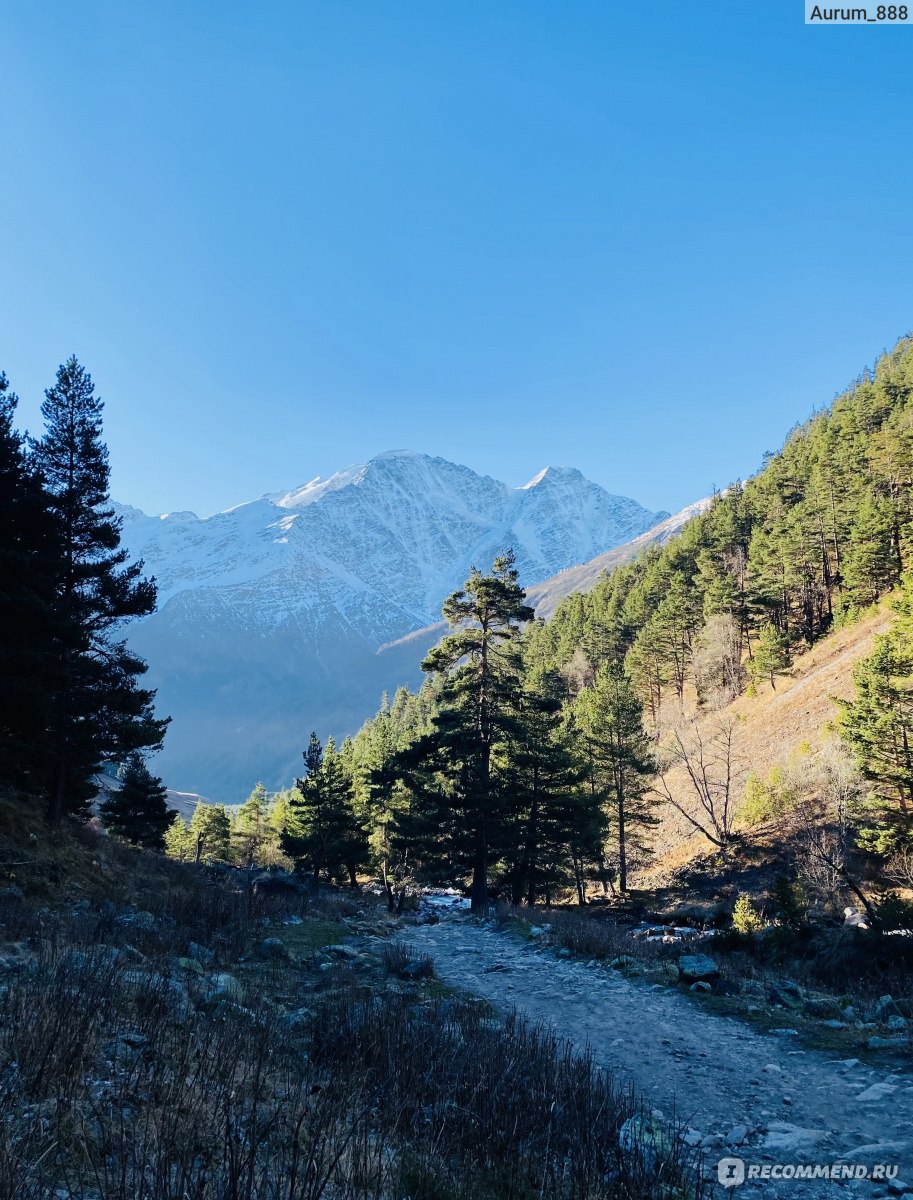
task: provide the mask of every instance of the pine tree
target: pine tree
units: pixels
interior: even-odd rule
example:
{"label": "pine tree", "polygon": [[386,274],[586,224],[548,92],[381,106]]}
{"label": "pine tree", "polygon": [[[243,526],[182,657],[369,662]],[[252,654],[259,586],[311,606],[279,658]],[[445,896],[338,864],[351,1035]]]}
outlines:
{"label": "pine tree", "polygon": [[899,575],[893,540],[892,510],[889,502],[868,496],[863,499],[854,515],[853,528],[848,541],[844,563],[844,588],[851,603],[859,607],[865,607],[875,602],[880,596],[897,582]]}
{"label": "pine tree", "polygon": [[650,637],[674,687],[679,701],[683,696],[691,657],[692,641],[700,626],[696,594],[681,574],[675,573],[669,581],[665,594],[645,628],[645,636]]}
{"label": "pine tree", "polygon": [[496,558],[490,576],[474,569],[463,588],[444,601],[443,614],[453,630],[426,657],[421,668],[441,679],[439,706],[433,718],[434,731],[427,743],[429,750],[438,750],[450,778],[453,803],[458,810],[461,835],[468,841],[472,876],[471,911],[484,914],[488,905],[488,872],[503,816],[500,791],[492,769],[494,751],[499,741],[514,731],[521,667],[518,647],[521,625],[533,619],[533,610],[526,605],[512,551]]}
{"label": "pine tree", "polygon": [[189,829],[192,841],[195,861],[200,862],[203,858],[226,862],[231,860],[231,822],[225,806],[205,804],[201,801],[197,805],[191,818]]}
{"label": "pine tree", "polygon": [[47,733],[51,720],[51,694],[54,664],[53,643],[55,630],[53,614],[55,550],[54,531],[39,479],[27,457],[25,446],[13,426],[17,397],[10,392],[6,376],[0,372],[0,782],[40,794],[46,789],[49,748]]}
{"label": "pine tree", "polygon": [[164,834],[164,849],[167,856],[178,861],[189,862],[195,860],[197,848],[197,837],[191,833],[186,822],[177,812]]}
{"label": "pine tree", "polygon": [[269,799],[263,782],[258,782],[247,799],[237,811],[232,828],[232,835],[240,857],[242,865],[248,869],[252,868],[258,860],[263,847],[270,838],[271,832],[269,824]]}
{"label": "pine tree", "polygon": [[374,867],[378,871],[390,911],[402,906],[412,873],[407,855],[399,852],[403,844],[396,839],[395,818],[408,805],[408,794],[400,778],[398,758],[401,732],[398,720],[384,695],[378,714],[363,727],[356,746],[356,784],[362,796],[362,808],[370,831],[369,844]]}
{"label": "pine tree", "polygon": [[312,732],[308,747],[304,754],[305,775],[296,782],[297,793],[290,801],[286,828],[281,839],[282,850],[294,860],[297,870],[308,870],[316,881],[324,875],[332,879],[346,874],[351,885],[356,886],[358,869],[368,857],[367,838],[355,815],[352,778],[331,737],[324,750],[316,734]]}
{"label": "pine tree", "polygon": [[594,791],[612,809],[619,864],[619,889],[623,894],[627,889],[628,864],[631,850],[639,848],[643,831],[655,822],[647,796],[649,779],[656,767],[650,741],[644,729],[642,708],[626,675],[618,664],[606,663],[598,671],[593,686],[580,694],[574,708],[575,725],[579,731]]}
{"label": "pine tree", "polygon": [[754,650],[754,656],[748,669],[755,680],[768,679],[775,690],[775,676],[787,668],[789,659],[786,638],[769,622],[762,629]]}
{"label": "pine tree", "polygon": [[112,789],[99,806],[101,818],[109,832],[131,843],[145,848],[159,850],[164,848],[166,834],[176,814],[167,804],[167,790],[159,779],[151,774],[139,754],[135,753],[127,760],[118,792]]}
{"label": "pine tree", "polygon": [[913,832],[913,616],[908,582],[901,604],[901,615],[895,627],[887,634],[877,638],[873,652],[854,666],[855,698],[849,701],[840,700],[839,731],[865,777],[873,783],[877,797],[888,806],[897,806],[907,833]]}
{"label": "pine tree", "polygon": [[58,622],[57,656],[50,754],[53,773],[48,806],[49,819],[57,822],[66,812],[84,813],[95,790],[91,779],[104,762],[123,761],[130,752],[160,746],[167,722],[154,717],[152,692],[137,685],[147,665],[114,636],[125,620],[150,614],[155,606],[155,582],[142,578],[143,563],[127,564],[128,553],[120,545],[120,523],[108,505],[108,452],[102,440],[102,402],[95,396],[93,381],[73,357],[58,370],[55,386],[46,392],[42,410],[47,430],[33,451],[47,495],[59,548],[55,606]]}
{"label": "pine tree", "polygon": [[562,719],[562,700],[565,694],[558,672],[540,668],[527,673],[521,697],[517,737],[504,749],[508,820],[503,839],[512,902],[534,904],[540,895],[549,900],[556,888],[573,881],[581,904],[585,901],[584,867],[599,860],[606,835],[605,815],[600,799],[584,786],[581,756],[576,754],[566,722]]}

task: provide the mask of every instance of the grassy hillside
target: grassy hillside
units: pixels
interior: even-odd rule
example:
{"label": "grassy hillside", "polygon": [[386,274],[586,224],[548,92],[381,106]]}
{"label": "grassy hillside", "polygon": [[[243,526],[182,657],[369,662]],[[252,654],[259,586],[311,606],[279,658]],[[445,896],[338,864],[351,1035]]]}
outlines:
{"label": "grassy hillside", "polygon": [[[828,730],[838,715],[834,697],[849,698],[853,693],[852,671],[855,664],[872,651],[875,638],[891,626],[893,615],[886,603],[873,614],[828,636],[796,659],[787,675],[778,676],[774,687],[768,682],[758,683],[755,695],[743,695],[718,712],[699,714],[697,724],[708,739],[719,722],[733,721],[733,755],[736,801],[739,806],[749,771],[763,777],[807,748],[811,753],[832,737]],[[661,800],[657,814],[659,821],[649,841],[654,860],[638,874],[637,881],[640,886],[655,886],[685,864],[705,855],[714,848],[672,804]],[[701,817],[699,801],[682,765],[669,771],[665,778],[675,799],[694,817]],[[736,828],[745,831],[745,821],[736,817]]]}

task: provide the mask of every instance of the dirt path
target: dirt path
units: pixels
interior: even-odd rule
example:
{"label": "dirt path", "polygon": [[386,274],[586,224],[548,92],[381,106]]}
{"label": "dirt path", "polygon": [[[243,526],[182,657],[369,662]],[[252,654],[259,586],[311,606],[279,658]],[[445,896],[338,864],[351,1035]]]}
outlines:
{"label": "dirt path", "polygon": [[[759,1034],[739,1021],[702,1011],[697,1004],[668,988],[631,981],[605,966],[561,959],[464,917],[449,917],[437,925],[415,927],[408,940],[434,958],[436,972],[444,982],[479,995],[504,1012],[513,1007],[533,1020],[549,1023],[578,1046],[591,1048],[597,1061],[621,1083],[632,1082],[647,1104],[689,1126],[688,1141],[700,1143],[715,1177],[718,1158],[734,1155],[749,1164],[823,1163],[900,1164],[897,1180],[889,1184],[801,1179],[745,1181],[735,1196],[810,1200],[838,1196],[913,1195],[913,1076],[873,1067],[854,1059],[836,1060],[818,1052],[796,1048],[796,1039]],[[748,1132],[739,1146],[740,1126]],[[909,1189],[897,1185],[906,1179]]]}

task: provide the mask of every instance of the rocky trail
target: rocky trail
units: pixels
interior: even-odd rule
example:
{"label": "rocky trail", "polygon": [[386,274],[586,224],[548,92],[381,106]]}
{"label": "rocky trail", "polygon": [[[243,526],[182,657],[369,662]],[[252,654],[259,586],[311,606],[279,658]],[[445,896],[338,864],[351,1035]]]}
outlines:
{"label": "rocky trail", "polygon": [[898,1164],[897,1178],[883,1181],[794,1178],[747,1179],[734,1194],[771,1200],[810,1200],[838,1196],[913,1196],[913,1074],[796,1047],[796,1039],[760,1033],[740,1021],[709,1012],[671,988],[628,979],[603,964],[563,959],[461,914],[410,930],[410,943],[433,957],[437,976],[448,985],[479,995],[502,1013],[513,1008],[535,1022],[548,1023],[582,1050],[588,1048],[621,1085],[633,1084],[648,1106],[685,1126],[685,1140],[703,1153],[706,1168],[715,1179],[719,1159],[730,1156],[761,1168],[787,1164]]}

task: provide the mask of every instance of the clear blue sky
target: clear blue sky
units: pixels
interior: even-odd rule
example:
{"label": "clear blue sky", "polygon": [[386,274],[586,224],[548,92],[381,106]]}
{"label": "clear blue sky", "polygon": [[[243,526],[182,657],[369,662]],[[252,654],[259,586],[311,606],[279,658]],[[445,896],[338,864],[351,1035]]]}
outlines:
{"label": "clear blue sky", "polygon": [[193,507],[202,514],[364,459],[383,449],[406,447],[442,455],[518,484],[547,463],[575,465],[610,489],[671,510],[757,467],[762,453],[913,326],[913,28],[805,27],[801,0],[274,0],[49,1],[5,4],[0,14],[0,363],[23,398],[22,423],[36,428],[39,397],[62,359],[74,351],[92,373],[104,399],[116,497],[152,511]]}

